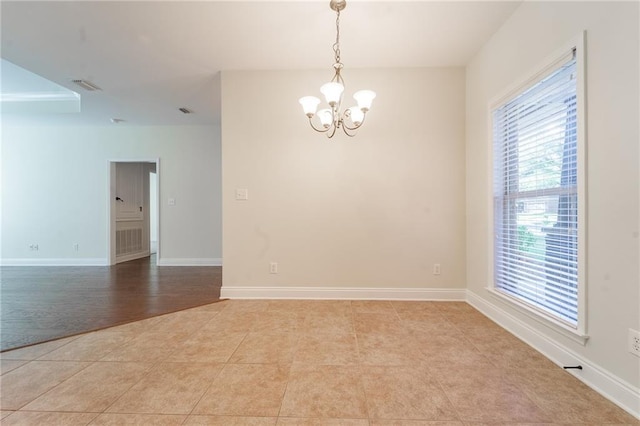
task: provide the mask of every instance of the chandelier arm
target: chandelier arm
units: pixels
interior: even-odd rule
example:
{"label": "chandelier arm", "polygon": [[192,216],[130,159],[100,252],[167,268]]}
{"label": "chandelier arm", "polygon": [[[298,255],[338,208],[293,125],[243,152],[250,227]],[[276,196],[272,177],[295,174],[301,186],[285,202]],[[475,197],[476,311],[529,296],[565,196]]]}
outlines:
{"label": "chandelier arm", "polygon": [[337,127],[334,122],[334,124],[331,127],[326,130],[331,130],[331,132],[329,133],[327,133],[327,137],[330,138],[331,138],[335,135],[337,128]]}
{"label": "chandelier arm", "polygon": [[362,125],[362,123],[359,125],[353,126],[355,127],[350,127],[343,123],[343,127],[351,131],[359,129]]}
{"label": "chandelier arm", "polygon": [[359,126],[353,129],[348,127],[344,125],[343,124],[342,128],[344,132],[348,137],[352,137],[356,136],[357,132],[351,133],[350,134],[349,130],[354,130],[358,128]]}
{"label": "chandelier arm", "polygon": [[330,128],[320,129],[316,128],[314,124],[313,125],[312,117],[309,117],[309,123],[312,128],[317,132],[322,133],[326,133],[328,132]]}
{"label": "chandelier arm", "polygon": [[343,127],[349,130],[356,130],[360,128],[364,123],[366,119],[366,113],[365,113],[362,120],[359,125],[355,125],[354,127],[350,127],[346,125],[346,121],[343,121]]}

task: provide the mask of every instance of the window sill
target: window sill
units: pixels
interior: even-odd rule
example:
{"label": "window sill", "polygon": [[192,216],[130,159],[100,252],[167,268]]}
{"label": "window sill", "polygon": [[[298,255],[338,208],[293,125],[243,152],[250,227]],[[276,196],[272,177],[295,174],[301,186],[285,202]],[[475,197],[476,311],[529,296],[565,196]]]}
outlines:
{"label": "window sill", "polygon": [[494,298],[510,306],[511,308],[553,331],[583,346],[585,346],[589,336],[555,319],[541,311],[527,305],[509,296],[498,291],[491,287],[486,287],[487,292]]}

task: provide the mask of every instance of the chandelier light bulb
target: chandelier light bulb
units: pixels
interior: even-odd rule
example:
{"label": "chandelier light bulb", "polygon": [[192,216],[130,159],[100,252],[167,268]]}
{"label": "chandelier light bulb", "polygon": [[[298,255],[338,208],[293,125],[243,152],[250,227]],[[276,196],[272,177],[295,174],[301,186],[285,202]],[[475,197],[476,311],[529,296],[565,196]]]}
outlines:
{"label": "chandelier light bulb", "polygon": [[355,126],[357,126],[361,125],[364,119],[364,113],[361,108],[355,106],[350,108],[349,109],[349,116],[352,122]]}
{"label": "chandelier light bulb", "polygon": [[376,97],[376,93],[370,90],[361,90],[356,92],[353,96],[357,103],[359,108],[365,113],[370,110],[372,103],[373,99]]}
{"label": "chandelier light bulb", "polygon": [[330,127],[333,121],[333,118],[332,111],[328,109],[323,109],[319,111],[318,112],[318,116],[321,122],[321,123],[325,129]]}
{"label": "chandelier light bulb", "polygon": [[319,98],[312,96],[306,96],[299,99],[299,102],[302,106],[305,114],[310,118],[314,116],[316,112],[318,106],[321,102]]}
{"label": "chandelier light bulb", "polygon": [[325,96],[326,102],[332,107],[339,103],[341,97],[345,87],[341,84],[336,82],[330,82],[323,85],[320,89],[321,93]]}

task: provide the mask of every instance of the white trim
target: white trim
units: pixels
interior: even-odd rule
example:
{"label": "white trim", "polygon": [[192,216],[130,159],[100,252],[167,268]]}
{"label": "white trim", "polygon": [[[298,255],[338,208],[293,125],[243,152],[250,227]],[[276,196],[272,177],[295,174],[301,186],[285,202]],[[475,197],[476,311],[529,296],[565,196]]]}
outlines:
{"label": "white trim", "polygon": [[587,300],[588,276],[586,267],[588,256],[588,238],[587,231],[588,227],[587,188],[587,177],[588,173],[587,166],[588,135],[587,122],[587,86],[586,63],[586,31],[582,31],[573,41],[576,49],[576,87],[577,139],[576,143],[577,155],[578,223],[578,290],[578,331],[583,334],[587,334],[588,329],[587,316],[588,305]]}
{"label": "white trim", "polygon": [[486,299],[467,289],[467,302],[510,332],[540,352],[556,364],[560,366],[580,365],[584,368],[580,370],[571,369],[567,371],[596,391],[640,420],[640,389],[619,378],[602,367],[582,357],[543,333],[537,330]]}
{"label": "white trim", "polygon": [[108,259],[104,258],[16,258],[14,259],[0,259],[0,266],[108,266],[109,264]]}
{"label": "white trim", "polygon": [[223,285],[221,289],[221,298],[242,299],[330,299],[342,300],[346,299],[353,300],[427,300],[466,301],[466,289],[429,289],[407,288],[340,288],[318,287],[250,287],[246,286],[240,287],[227,287]]}
{"label": "white trim", "polygon": [[560,321],[553,316],[548,314],[543,310],[529,304],[521,302],[516,298],[502,292],[491,287],[485,287],[489,295],[501,301],[512,305],[511,307],[535,321],[552,330],[584,346],[585,346],[590,336],[581,333],[575,328]]}
{"label": "white trim", "polygon": [[115,233],[116,227],[115,216],[116,218],[114,196],[115,198],[116,176],[116,161],[107,160],[107,177],[106,181],[107,185],[107,189],[106,193],[107,197],[106,203],[107,213],[107,226],[106,233],[107,251],[108,265],[116,265],[116,238]]}
{"label": "white trim", "polygon": [[156,212],[157,216],[156,221],[157,231],[156,235],[157,239],[156,245],[157,244],[155,253],[158,259],[162,258],[161,257],[161,248],[160,244],[162,231],[161,229],[162,209],[161,186],[161,158],[157,157],[155,164],[156,168],[155,172],[156,174]]}
{"label": "white trim", "polygon": [[222,266],[222,258],[162,258],[158,257],[157,264],[159,266]]}

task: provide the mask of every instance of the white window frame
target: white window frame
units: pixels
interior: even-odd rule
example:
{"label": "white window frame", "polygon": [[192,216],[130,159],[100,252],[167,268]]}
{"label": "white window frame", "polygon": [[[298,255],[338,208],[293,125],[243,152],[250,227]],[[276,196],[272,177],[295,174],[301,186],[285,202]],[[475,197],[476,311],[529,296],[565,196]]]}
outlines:
{"label": "white window frame", "polygon": [[[586,272],[587,250],[587,220],[586,207],[587,203],[586,182],[586,100],[585,51],[586,33],[582,32],[540,63],[535,69],[490,102],[488,106],[489,152],[489,173],[488,186],[490,197],[489,233],[491,237],[488,242],[489,268],[487,291],[498,300],[513,308],[518,312],[575,341],[584,345],[588,339],[587,330],[587,279]],[[495,253],[494,204],[493,199],[494,195],[493,120],[493,111],[538,82],[557,66],[559,61],[574,49],[576,56],[576,97],[577,119],[577,175],[578,211],[578,266],[577,270],[578,284],[577,304],[578,302],[577,323],[575,327],[538,308],[509,295],[495,287],[494,270]]]}

